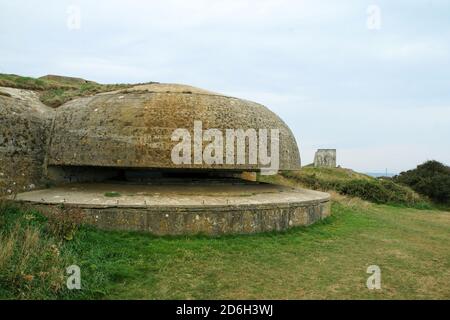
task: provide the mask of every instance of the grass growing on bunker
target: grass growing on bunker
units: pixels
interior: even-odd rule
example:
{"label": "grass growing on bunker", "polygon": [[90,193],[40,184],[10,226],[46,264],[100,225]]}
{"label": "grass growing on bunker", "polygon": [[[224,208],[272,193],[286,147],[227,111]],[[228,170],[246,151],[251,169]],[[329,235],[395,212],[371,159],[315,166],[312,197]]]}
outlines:
{"label": "grass growing on bunker", "polygon": [[39,95],[41,102],[51,107],[55,108],[75,98],[93,95],[99,93],[128,88],[132,86],[128,84],[101,84],[79,78],[49,75],[38,78],[27,77],[11,74],[0,74],[0,86],[16,88],[36,91]]}
{"label": "grass growing on bunker", "polygon": [[104,195],[106,197],[120,197],[121,195],[120,193],[115,191],[110,191],[112,192],[105,192]]}
{"label": "grass growing on bunker", "polygon": [[[61,258],[54,262],[58,275],[63,275],[68,264],[75,264],[81,267],[82,290],[70,291],[64,287],[55,292],[47,285],[23,292],[27,279],[20,276],[18,282],[5,282],[2,271],[0,297],[83,299],[99,298],[104,299],[128,298],[133,299],[290,299],[317,298],[346,299],[355,298],[374,299],[397,298],[450,298],[450,251],[447,246],[450,239],[450,213],[436,210],[425,210],[374,204],[337,195],[332,206],[333,215],[324,221],[305,228],[295,228],[282,233],[216,237],[197,236],[157,237],[142,233],[101,231],[88,227],[78,229],[72,241],[62,240],[46,232],[45,221],[31,219],[43,238],[38,252],[43,252],[53,244],[57,244]],[[379,265],[382,273],[382,291],[371,291],[365,287],[367,267],[373,264]],[[46,270],[47,263],[33,260],[24,275],[35,275]],[[16,211],[15,216],[25,218],[30,213]],[[5,234],[5,224],[2,224],[2,234]],[[9,223],[8,231],[16,224]]]}

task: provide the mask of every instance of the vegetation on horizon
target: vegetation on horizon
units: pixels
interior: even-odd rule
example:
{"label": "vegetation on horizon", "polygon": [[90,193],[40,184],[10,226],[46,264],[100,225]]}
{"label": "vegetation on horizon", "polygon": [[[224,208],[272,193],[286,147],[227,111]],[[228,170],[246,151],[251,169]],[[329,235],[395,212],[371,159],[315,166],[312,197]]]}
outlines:
{"label": "vegetation on horizon", "polygon": [[418,166],[414,169],[403,172],[393,178],[393,181],[409,186],[414,190],[419,193],[427,196],[435,202],[445,204],[449,204],[450,200],[450,167],[443,164],[437,161],[432,160],[424,163]]}
{"label": "vegetation on horizon", "polygon": [[403,205],[412,207],[429,209],[431,204],[423,197],[418,194],[410,188],[401,184],[396,183],[390,179],[384,178],[374,178],[364,174],[358,173],[350,169],[340,168],[326,168],[304,167],[298,171],[285,171],[281,172],[281,176],[269,177],[260,177],[261,181],[276,183],[283,183],[282,179],[286,178],[288,183],[294,182],[306,188],[323,191],[334,191],[347,196],[356,197],[379,204]]}
{"label": "vegetation on horizon", "polygon": [[75,98],[93,95],[98,93],[130,88],[133,85],[127,84],[101,84],[79,78],[49,75],[38,78],[26,77],[10,74],[0,74],[0,86],[31,90],[38,92],[41,101],[48,106],[55,108]]}

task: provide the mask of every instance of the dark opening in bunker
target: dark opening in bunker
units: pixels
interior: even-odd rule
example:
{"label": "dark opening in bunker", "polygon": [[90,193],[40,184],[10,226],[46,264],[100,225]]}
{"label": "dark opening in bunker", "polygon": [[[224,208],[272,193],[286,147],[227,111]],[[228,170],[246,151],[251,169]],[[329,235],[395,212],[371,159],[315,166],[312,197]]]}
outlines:
{"label": "dark opening in bunker", "polygon": [[77,183],[102,182],[140,184],[152,184],[208,182],[209,183],[231,182],[232,181],[237,182],[247,180],[243,174],[242,170],[216,170],[194,169],[157,169],[135,168],[107,167],[83,166],[49,166],[47,176],[50,181],[56,184]]}

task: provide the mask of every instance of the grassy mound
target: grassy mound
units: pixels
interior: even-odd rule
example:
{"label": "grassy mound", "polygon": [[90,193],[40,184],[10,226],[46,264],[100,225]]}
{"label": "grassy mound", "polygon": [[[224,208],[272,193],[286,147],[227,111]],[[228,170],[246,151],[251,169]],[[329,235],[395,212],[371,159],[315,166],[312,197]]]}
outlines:
{"label": "grassy mound", "polygon": [[0,74],[0,86],[38,91],[41,102],[51,107],[57,107],[68,101],[78,97],[89,96],[98,93],[128,88],[132,86],[128,84],[101,84],[79,78],[68,77],[49,75],[38,78],[26,77],[10,74]]}
{"label": "grassy mound", "polygon": [[[358,197],[364,200],[382,204],[392,204],[423,208],[429,208],[430,204],[422,197],[406,186],[396,183],[389,179],[379,178],[378,179],[344,168],[325,168],[305,167],[298,171],[287,171],[281,172],[281,177],[294,183],[307,188],[324,191],[335,191],[343,195]],[[261,181],[281,183],[273,180],[280,180],[280,177],[268,177],[260,176]]]}

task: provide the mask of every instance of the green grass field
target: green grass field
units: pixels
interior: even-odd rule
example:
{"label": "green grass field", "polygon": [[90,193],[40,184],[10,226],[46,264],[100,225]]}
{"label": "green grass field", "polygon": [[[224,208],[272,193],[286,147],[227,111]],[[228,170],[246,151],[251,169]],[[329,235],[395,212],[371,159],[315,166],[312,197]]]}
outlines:
{"label": "green grass field", "polygon": [[[190,238],[152,238],[145,235],[96,232],[84,232],[77,244],[81,254],[88,253],[88,261],[96,262],[95,269],[106,271],[109,280],[105,282],[105,298],[162,299],[206,299],[213,298],[236,299],[295,299],[330,298],[335,299],[364,298],[450,298],[450,254],[448,244],[450,237],[450,217],[448,213],[380,206],[356,207],[335,203],[333,207],[333,216],[323,223],[307,228],[296,229],[287,233],[229,237],[211,239],[198,237]],[[367,267],[373,264],[379,265],[382,272],[382,290],[378,292],[369,291],[365,285]],[[93,272],[89,263],[82,267]]]}
{"label": "green grass field", "polygon": [[[448,245],[450,238],[450,212],[432,211],[371,204],[343,199],[332,204],[333,215],[323,222],[306,228],[297,228],[287,232],[214,238],[198,236],[192,237],[154,237],[145,234],[101,231],[83,227],[72,241],[65,241],[59,250],[67,255],[64,262],[80,265],[82,274],[82,291],[69,291],[64,288],[57,293],[41,292],[35,297],[32,290],[22,289],[22,293],[11,290],[0,290],[4,298],[23,297],[40,298],[92,298],[113,299],[120,298],[143,299],[302,299],[324,298],[339,299],[419,299],[450,298],[450,251]],[[382,290],[370,291],[365,286],[367,267],[373,264],[379,265],[382,273]]]}
{"label": "green grass field", "polygon": [[[20,220],[20,230],[37,230],[37,236],[29,231],[23,236],[16,232],[15,240],[26,239],[27,249],[38,252],[35,256],[23,257],[24,244],[17,242],[15,252],[0,249],[0,298],[117,299],[423,299],[450,299],[450,212],[436,209],[419,209],[402,206],[375,204],[333,193],[332,216],[312,226],[292,229],[287,232],[217,237],[196,236],[182,237],[160,237],[130,232],[109,232],[81,226],[71,241],[63,240],[64,228],[51,225],[37,213],[3,206],[0,222],[1,242],[7,244],[8,236]],[[60,284],[65,281],[64,268],[72,263],[81,267],[82,291],[70,291]],[[366,289],[367,269],[368,265],[378,265],[381,269],[381,290]],[[280,177],[285,182],[296,183]],[[49,260],[41,261],[47,255]]]}

